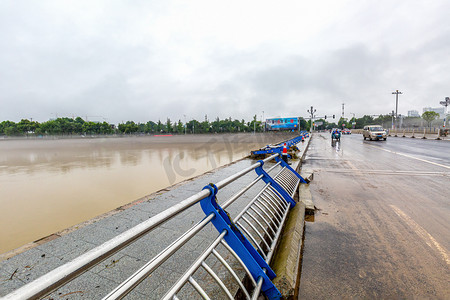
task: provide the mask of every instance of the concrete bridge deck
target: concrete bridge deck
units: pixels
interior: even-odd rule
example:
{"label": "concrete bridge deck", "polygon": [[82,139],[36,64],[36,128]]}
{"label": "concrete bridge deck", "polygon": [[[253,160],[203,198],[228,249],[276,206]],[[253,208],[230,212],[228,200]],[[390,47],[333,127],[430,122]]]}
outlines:
{"label": "concrete bridge deck", "polygon": [[[155,193],[80,225],[49,237],[47,241],[27,251],[10,258],[0,263],[0,297],[5,295],[54,269],[151,217],[199,191],[210,182],[215,183],[255,163],[252,159],[246,158]],[[81,298],[100,299],[171,243],[175,239],[205,216],[199,205],[195,205],[186,211],[165,223],[111,257],[105,260],[44,299],[77,299]],[[167,291],[212,241],[218,235],[211,223],[160,267],[131,293],[126,298],[133,299],[160,299]],[[218,195],[218,202],[222,203],[257,177],[256,172],[252,172],[222,189]],[[237,214],[261,189],[265,183],[259,182],[227,209],[232,216]],[[299,143],[299,148],[302,154],[305,147]],[[293,163],[292,167],[297,167],[298,161]],[[270,168],[270,162],[265,165]],[[276,168],[272,174],[276,174]]]}

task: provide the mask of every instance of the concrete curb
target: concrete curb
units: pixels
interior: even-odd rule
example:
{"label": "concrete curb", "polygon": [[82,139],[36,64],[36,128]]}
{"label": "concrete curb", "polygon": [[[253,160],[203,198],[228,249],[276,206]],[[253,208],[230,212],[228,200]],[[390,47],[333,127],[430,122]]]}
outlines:
{"label": "concrete curb", "polygon": [[299,197],[302,203],[304,203],[306,209],[306,213],[309,214],[314,214],[314,210],[315,210],[314,204],[312,200],[312,196],[309,187],[309,185],[307,184],[302,183],[299,187]]}
{"label": "concrete curb", "polygon": [[283,231],[283,235],[272,263],[274,272],[278,275],[273,281],[273,282],[280,292],[281,292],[283,299],[293,299],[298,292],[298,284],[300,272],[300,267],[302,243],[304,230],[305,204],[300,201],[290,212]]}
{"label": "concrete curb", "polygon": [[[271,264],[274,271],[277,275],[273,282],[282,295],[282,299],[297,299],[298,295],[298,288],[300,283],[301,263],[301,256],[303,244],[303,240],[305,219],[305,214],[311,211],[304,202],[308,202],[308,207],[314,211],[314,206],[308,184],[299,184],[297,204],[289,213],[279,244]],[[306,155],[312,135],[310,136],[304,149],[299,163],[296,169],[299,172]],[[313,177],[312,172],[302,172],[302,177],[311,181]]]}

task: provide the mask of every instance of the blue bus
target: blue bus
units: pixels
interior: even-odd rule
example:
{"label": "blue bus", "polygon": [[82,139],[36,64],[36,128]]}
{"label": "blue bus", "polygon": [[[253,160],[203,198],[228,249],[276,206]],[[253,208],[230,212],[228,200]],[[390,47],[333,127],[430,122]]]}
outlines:
{"label": "blue bus", "polygon": [[285,130],[298,130],[299,123],[298,122],[299,118],[297,117],[289,117],[287,118],[276,118],[266,119],[266,130],[278,131]]}

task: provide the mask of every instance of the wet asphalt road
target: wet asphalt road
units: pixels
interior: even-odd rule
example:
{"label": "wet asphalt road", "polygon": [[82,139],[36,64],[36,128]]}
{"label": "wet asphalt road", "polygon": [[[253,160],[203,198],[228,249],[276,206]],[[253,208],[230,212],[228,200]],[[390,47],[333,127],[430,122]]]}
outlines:
{"label": "wet asphalt road", "polygon": [[301,280],[299,294],[299,299],[362,298],[367,299],[394,298],[409,299],[413,298],[450,299],[450,141],[442,141],[387,137],[387,141],[363,141],[362,135],[342,136],[340,144],[332,147],[329,134],[315,134],[312,140],[303,169],[314,169],[314,179],[310,185],[315,205],[318,209],[312,222],[306,223]]}

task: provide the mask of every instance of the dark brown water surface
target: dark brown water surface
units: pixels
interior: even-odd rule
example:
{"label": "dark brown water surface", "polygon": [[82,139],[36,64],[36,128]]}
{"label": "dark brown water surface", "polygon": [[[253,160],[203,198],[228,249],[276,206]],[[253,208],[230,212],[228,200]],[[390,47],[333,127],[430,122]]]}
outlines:
{"label": "dark brown water surface", "polygon": [[270,143],[275,143],[288,136],[272,135],[235,134],[237,135],[196,135],[161,137],[151,136],[107,138],[47,139],[0,140],[0,253],[8,251],[106,212],[173,184],[198,175],[249,155],[250,151]]}

